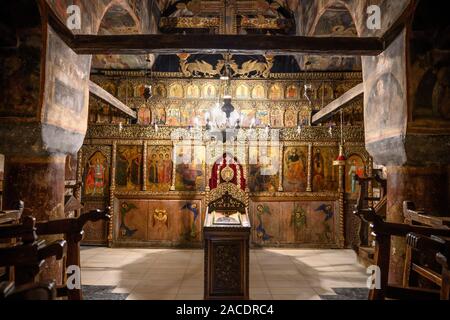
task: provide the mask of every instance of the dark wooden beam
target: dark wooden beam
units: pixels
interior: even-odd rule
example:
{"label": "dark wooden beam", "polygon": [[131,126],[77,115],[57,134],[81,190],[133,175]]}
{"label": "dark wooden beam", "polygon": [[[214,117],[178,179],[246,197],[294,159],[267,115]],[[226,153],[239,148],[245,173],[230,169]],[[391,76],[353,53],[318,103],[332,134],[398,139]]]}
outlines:
{"label": "dark wooden beam", "polygon": [[222,53],[227,52],[253,54],[292,54],[297,53],[326,55],[361,56],[372,56],[380,54],[383,50],[383,43],[377,38],[339,37],[316,37],[260,35],[213,35],[195,34],[185,35],[139,34],[137,35],[75,35],[73,50],[79,54],[136,54],[157,53],[162,54],[187,52],[188,53]]}
{"label": "dark wooden beam", "polygon": [[349,102],[353,100],[357,97],[364,93],[364,87],[362,82],[348,91],[338,98],[333,101],[313,116],[312,121],[313,124],[317,124],[327,119],[342,108]]}
{"label": "dark wooden beam", "polygon": [[135,119],[137,118],[136,112],[124,104],[119,100],[102,88],[93,82],[91,80],[89,83],[89,92],[101,99],[107,103],[120,110],[131,117]]}

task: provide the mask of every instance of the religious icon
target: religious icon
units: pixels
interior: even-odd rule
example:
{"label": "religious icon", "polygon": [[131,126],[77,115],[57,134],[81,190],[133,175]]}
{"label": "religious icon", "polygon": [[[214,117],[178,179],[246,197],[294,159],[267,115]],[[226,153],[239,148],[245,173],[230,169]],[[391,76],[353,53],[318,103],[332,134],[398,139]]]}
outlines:
{"label": "religious icon", "polygon": [[214,98],[216,94],[216,90],[214,86],[210,84],[207,84],[203,89],[203,94],[204,98]]}
{"label": "religious icon", "polygon": [[270,87],[269,92],[269,99],[274,100],[278,100],[282,99],[282,90],[279,85],[274,85]]}
{"label": "religious icon", "polygon": [[205,148],[201,146],[197,147],[186,146],[184,147],[180,147],[177,157],[178,158],[176,168],[176,189],[182,191],[204,191],[204,186]]}
{"label": "religious icon", "polygon": [[284,121],[285,127],[290,127],[290,128],[298,126],[297,125],[297,113],[294,109],[290,109],[285,111],[285,117]]}
{"label": "religious icon", "polygon": [[347,161],[346,171],[346,192],[354,194],[358,191],[358,184],[354,178],[355,176],[362,177],[364,176],[364,164],[362,158],[356,155],[352,155]]}
{"label": "religious icon", "polygon": [[306,190],[307,174],[307,151],[306,147],[289,147],[285,150],[284,159],[284,176],[283,183],[284,191],[293,192],[302,192]]}
{"label": "religious icon", "polygon": [[173,98],[183,98],[183,89],[181,85],[179,84],[174,84],[170,86],[169,91],[169,96]]}
{"label": "religious icon", "polygon": [[282,127],[283,125],[283,114],[282,110],[278,109],[272,109],[270,117],[271,127]]}
{"label": "religious icon", "polygon": [[151,113],[149,109],[149,108],[144,105],[143,105],[139,108],[138,113],[138,124],[145,125],[149,125],[151,121]]}
{"label": "religious icon", "polygon": [[148,154],[147,161],[148,174],[147,189],[154,191],[168,191],[170,187],[172,180],[172,161],[171,157],[172,153],[172,148],[165,146],[149,146],[147,154]]}
{"label": "religious icon", "polygon": [[257,85],[253,88],[252,93],[252,98],[257,99],[263,99],[265,98],[264,87],[260,85]]}
{"label": "religious icon", "polygon": [[298,87],[294,85],[292,85],[288,87],[286,93],[286,98],[290,99],[294,99],[298,97]]}
{"label": "religious icon", "polygon": [[116,184],[118,189],[131,190],[139,190],[141,186],[141,172],[142,154],[140,146],[119,146],[117,150],[116,171]]}
{"label": "religious icon", "polygon": [[313,187],[314,191],[322,191],[324,187],[324,160],[320,149],[316,149],[315,153],[313,157]]}
{"label": "religious icon", "polygon": [[101,152],[97,151],[88,161],[86,165],[85,190],[85,196],[101,196],[105,195],[105,189],[107,188],[108,172],[108,167],[106,158]]}
{"label": "religious icon", "polygon": [[180,112],[177,106],[172,106],[168,108],[166,120],[166,125],[173,126],[178,126],[180,123]]}
{"label": "religious icon", "polygon": [[248,98],[249,94],[249,90],[247,86],[243,85],[239,85],[236,90],[236,98],[240,99],[244,99]]}
{"label": "religious icon", "polygon": [[198,87],[199,86],[193,85],[189,85],[186,90],[186,97],[189,98],[199,98],[200,96],[200,91]]}

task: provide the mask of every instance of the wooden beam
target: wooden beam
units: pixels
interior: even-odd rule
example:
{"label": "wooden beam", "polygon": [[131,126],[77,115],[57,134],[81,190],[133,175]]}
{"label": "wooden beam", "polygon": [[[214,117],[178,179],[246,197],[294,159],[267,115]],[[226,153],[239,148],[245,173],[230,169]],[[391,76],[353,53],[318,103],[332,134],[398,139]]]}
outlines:
{"label": "wooden beam", "polygon": [[107,103],[120,110],[131,117],[135,119],[137,118],[136,112],[124,104],[119,100],[102,88],[93,82],[89,80],[89,91],[93,94]]}
{"label": "wooden beam", "polygon": [[383,52],[383,43],[379,38],[367,37],[362,38],[356,37],[316,37],[265,35],[251,35],[191,34],[187,35],[165,34],[137,34],[135,35],[75,35],[72,49],[79,54],[143,54],[150,53],[169,54],[185,52],[190,53],[223,53],[227,52],[249,54],[296,54],[294,53],[329,55],[354,56],[374,56]]}
{"label": "wooden beam", "polygon": [[337,111],[341,109],[346,104],[354,99],[364,93],[364,87],[362,82],[345,93],[340,97],[336,99],[326,106],[313,116],[312,121],[313,124],[316,124],[330,117]]}

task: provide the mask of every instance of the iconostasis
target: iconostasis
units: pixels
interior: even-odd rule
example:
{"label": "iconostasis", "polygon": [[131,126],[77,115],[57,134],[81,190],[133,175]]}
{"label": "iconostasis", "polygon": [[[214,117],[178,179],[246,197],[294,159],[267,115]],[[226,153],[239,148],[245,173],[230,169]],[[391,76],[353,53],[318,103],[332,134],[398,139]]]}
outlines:
{"label": "iconostasis", "polygon": [[[230,165],[240,168],[238,176],[249,197],[249,213],[252,224],[252,246],[283,246],[337,248],[351,245],[358,226],[350,211],[359,191],[351,176],[370,174],[372,165],[371,160],[364,147],[364,132],[362,126],[362,100],[358,100],[346,109],[343,131],[347,161],[345,167],[332,166],[338,155],[341,129],[338,122],[331,126],[310,126],[311,115],[361,81],[361,73],[330,73],[272,74],[266,79],[241,79],[230,81],[232,101],[240,125],[226,143],[211,132],[222,113],[217,109],[223,102],[223,82],[215,78],[183,78],[183,74],[161,73],[153,74],[151,80],[140,72],[122,71],[107,71],[94,75],[90,78],[136,111],[138,116],[137,121],[131,121],[94,97],[90,99],[90,122],[85,142],[78,156],[78,180],[83,182],[82,199],[86,210],[100,207],[113,206],[114,217],[109,225],[99,222],[88,226],[84,243],[106,243],[113,246],[167,246],[198,247],[202,245],[202,227],[206,206],[205,199],[215,177],[215,169],[225,153]],[[144,83],[152,83],[152,97],[146,101],[142,96],[145,89]],[[213,126],[212,130],[206,130],[206,124]]]}

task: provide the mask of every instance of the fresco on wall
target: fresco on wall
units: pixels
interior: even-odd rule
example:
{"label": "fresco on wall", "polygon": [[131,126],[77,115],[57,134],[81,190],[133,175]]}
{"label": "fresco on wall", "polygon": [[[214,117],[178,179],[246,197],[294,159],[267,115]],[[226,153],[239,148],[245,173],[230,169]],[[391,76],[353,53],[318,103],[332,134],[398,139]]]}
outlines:
{"label": "fresco on wall", "polygon": [[198,204],[194,202],[187,202],[186,204],[182,206],[181,210],[183,214],[185,210],[186,212],[192,215],[192,221],[191,225],[190,230],[188,230],[183,234],[183,238],[187,240],[191,240],[196,239],[199,233],[199,230],[196,224],[199,217],[200,212],[200,208]]}
{"label": "fresco on wall", "polygon": [[279,148],[277,147],[249,146],[249,171],[248,184],[251,192],[275,192],[278,190],[279,182],[279,171],[278,173],[280,159]]}
{"label": "fresco on wall", "polygon": [[161,192],[165,192],[169,191],[172,181],[172,170],[173,166],[172,159],[172,147],[166,146],[148,146],[147,153],[147,179],[146,184],[149,191]]}
{"label": "fresco on wall", "polygon": [[365,169],[363,160],[360,156],[356,155],[351,155],[347,160],[345,168],[345,192],[349,194],[356,195],[359,193],[359,185],[353,178],[354,176],[363,177],[365,174]]}
{"label": "fresco on wall", "polygon": [[87,197],[104,196],[108,195],[109,183],[109,167],[107,159],[99,150],[91,156],[87,162],[85,167],[84,188],[84,195]]}
{"label": "fresco on wall", "polygon": [[283,169],[284,170],[283,177],[283,190],[289,192],[302,192],[306,191],[307,183],[307,174],[308,168],[307,163],[308,155],[308,151],[307,147],[287,147],[284,152]]}
{"label": "fresco on wall", "polygon": [[413,118],[415,120],[430,119],[441,119],[450,120],[450,68],[442,66],[440,66],[425,72],[418,86],[414,99]]}
{"label": "fresco on wall", "polygon": [[315,147],[313,150],[312,160],[313,166],[313,176],[312,183],[314,192],[327,191],[338,191],[338,168],[331,163],[337,158],[338,154],[338,147]]}
{"label": "fresco on wall", "polygon": [[[375,81],[369,94],[368,101],[365,111],[365,117],[373,120],[376,125],[376,131],[387,137],[390,135],[389,129],[393,129],[396,131],[403,126],[405,121],[403,112],[404,108],[404,95],[398,80],[390,73],[386,73],[382,75]],[[370,134],[372,126],[368,128],[368,134]]]}
{"label": "fresco on wall", "polygon": [[116,170],[116,178],[115,176],[116,188],[117,190],[130,191],[136,191],[141,189],[142,177],[142,146],[119,146],[117,147]]}
{"label": "fresco on wall", "polygon": [[255,230],[256,230],[256,236],[260,241],[264,242],[269,240],[274,237],[267,233],[267,232],[264,226],[263,220],[262,216],[266,215],[270,216],[271,214],[270,207],[267,205],[263,204],[259,204],[256,209],[257,211],[256,215],[258,222],[258,223]]}
{"label": "fresco on wall", "polygon": [[203,191],[205,187],[205,146],[195,146],[185,145],[185,146],[176,146],[176,181],[175,185],[177,191]]}

